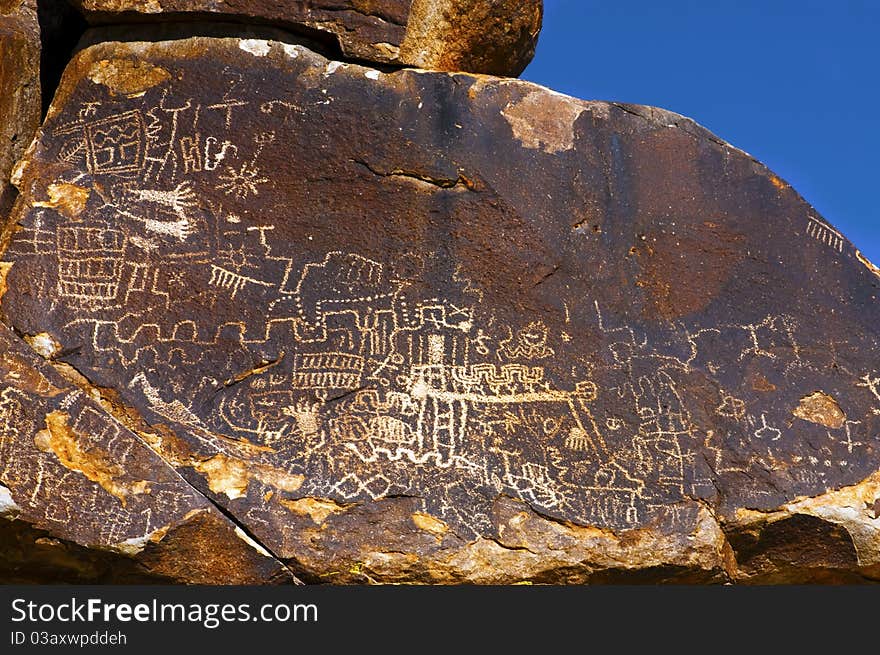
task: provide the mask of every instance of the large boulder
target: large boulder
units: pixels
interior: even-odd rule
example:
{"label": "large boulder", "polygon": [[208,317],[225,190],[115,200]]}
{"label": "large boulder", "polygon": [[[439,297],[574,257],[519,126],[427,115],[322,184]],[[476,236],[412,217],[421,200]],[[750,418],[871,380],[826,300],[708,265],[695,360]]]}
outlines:
{"label": "large boulder", "polygon": [[39,125],[41,107],[40,84],[40,32],[36,9],[36,0],[0,0],[0,217],[5,217],[14,199],[15,190],[9,181],[15,164],[30,143]]}
{"label": "large boulder", "polygon": [[851,581],[880,578],[880,434],[879,271],[785,183],[757,162],[682,116],[646,107],[579,101],[517,80],[407,70],[389,73],[326,59],[300,46],[255,40],[199,38],[172,42],[97,45],[82,51],[68,67],[36,146],[21,171],[21,200],[8,232],[2,317],[49,361],[77,372],[81,384],[158,455],[308,582]]}
{"label": "large boulder", "polygon": [[522,72],[533,56],[541,24],[542,0],[465,0],[290,0],[72,0],[93,24],[138,22],[199,21],[232,21],[280,26],[330,43],[342,57],[385,64],[416,66],[438,70],[462,70],[477,73],[516,76]]}

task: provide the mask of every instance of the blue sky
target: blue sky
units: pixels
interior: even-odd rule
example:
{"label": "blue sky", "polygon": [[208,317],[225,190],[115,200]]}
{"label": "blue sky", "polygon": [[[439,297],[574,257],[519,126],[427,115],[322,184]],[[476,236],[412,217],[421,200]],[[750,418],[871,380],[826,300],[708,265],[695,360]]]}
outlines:
{"label": "blue sky", "polygon": [[876,263],[880,263],[880,212],[876,195],[880,181],[880,0],[628,0],[545,0],[544,25],[534,60],[522,77],[582,99],[618,101],[658,106],[689,116],[725,140],[753,155],[786,181]]}

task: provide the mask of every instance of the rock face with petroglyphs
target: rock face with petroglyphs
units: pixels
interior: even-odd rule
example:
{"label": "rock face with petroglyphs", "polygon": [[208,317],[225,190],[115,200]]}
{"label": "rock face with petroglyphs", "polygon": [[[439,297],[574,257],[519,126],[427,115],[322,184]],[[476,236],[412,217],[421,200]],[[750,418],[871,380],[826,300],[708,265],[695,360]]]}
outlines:
{"label": "rock face with petroglyphs", "polygon": [[[300,45],[246,39],[196,38],[154,43],[102,43],[85,49],[69,64],[34,148],[19,167],[20,199],[0,247],[0,315],[10,328],[0,408],[5,414],[0,480],[22,544],[38,529],[74,548],[118,554],[120,543],[167,550],[208,534],[191,516],[215,517],[217,536],[214,582],[235,574],[323,583],[850,582],[880,579],[880,304],[880,272],[777,176],[687,119],[660,109],[576,100],[518,80],[414,70],[389,72],[327,59]],[[57,494],[86,526],[81,533],[52,518]]]}
{"label": "rock face with petroglyphs", "polygon": [[183,21],[232,21],[279,26],[326,43],[347,58],[392,65],[412,65],[435,70],[462,70],[477,73],[518,76],[532,58],[541,24],[543,4],[541,0],[314,0],[83,0],[73,0],[94,25],[107,24]]}
{"label": "rock face with petroglyphs", "polygon": [[296,580],[285,566],[262,549],[191,486],[142,439],[106,413],[99,398],[68,379],[76,374],[63,375],[43,359],[56,346],[48,335],[37,335],[23,341],[4,325],[0,327],[0,504],[4,526],[0,533],[0,578],[5,582],[169,582],[209,584],[221,580],[243,584],[291,581]]}
{"label": "rock face with petroglyphs", "polygon": [[5,217],[13,202],[15,191],[9,181],[15,161],[19,160],[38,128],[40,119],[40,34],[35,0],[0,0],[0,217]]}

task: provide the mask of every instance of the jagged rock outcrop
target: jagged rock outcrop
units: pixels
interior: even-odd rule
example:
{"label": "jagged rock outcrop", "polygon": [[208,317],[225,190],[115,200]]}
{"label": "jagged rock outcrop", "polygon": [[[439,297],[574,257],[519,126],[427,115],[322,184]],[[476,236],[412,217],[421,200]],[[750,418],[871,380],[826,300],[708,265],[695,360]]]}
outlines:
{"label": "jagged rock outcrop", "polygon": [[39,126],[41,105],[40,94],[40,31],[36,11],[36,0],[0,0],[0,217],[5,217],[14,199],[15,191],[9,182],[13,167],[29,144]]}
{"label": "jagged rock outcrop", "polygon": [[[518,80],[407,70],[390,73],[325,59],[301,46],[256,40],[198,38],[173,42],[97,45],[80,52],[68,68],[35,147],[21,167],[21,200],[4,241],[2,318],[45,359],[71,373],[94,400],[157,454],[143,460],[160,469],[159,457],[307,582],[361,582],[858,581],[880,578],[878,494],[880,399],[878,271],[785,183],[758,163],[682,116],[651,108],[576,100]],[[135,480],[139,458],[119,455],[113,464]],[[19,508],[31,497],[2,478]],[[57,470],[51,480],[85,484],[80,475]]]}
{"label": "jagged rock outcrop", "polygon": [[268,24],[287,28],[336,45],[344,58],[396,65],[412,65],[435,70],[461,70],[478,73],[518,76],[532,58],[541,24],[542,0],[514,1],[450,0],[289,0],[72,0],[94,24],[158,21],[244,21],[254,24]]}

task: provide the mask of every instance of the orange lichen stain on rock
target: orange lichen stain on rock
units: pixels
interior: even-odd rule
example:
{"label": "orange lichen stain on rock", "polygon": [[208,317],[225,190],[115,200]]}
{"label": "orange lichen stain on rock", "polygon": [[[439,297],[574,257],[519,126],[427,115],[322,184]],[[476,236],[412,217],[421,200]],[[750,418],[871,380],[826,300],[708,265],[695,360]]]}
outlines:
{"label": "orange lichen stain on rock", "polygon": [[90,190],[71,183],[53,183],[48,186],[47,190],[48,200],[34,202],[32,206],[54,209],[67,218],[74,219],[80,216],[85,209],[90,194]]}
{"label": "orange lichen stain on rock", "polygon": [[762,392],[772,392],[777,390],[776,385],[772,384],[767,378],[757,372],[752,378],[751,385],[754,390]]}
{"label": "orange lichen stain on rock", "polygon": [[305,480],[305,476],[298,474],[290,474],[285,471],[268,466],[258,465],[255,469],[254,477],[264,483],[286,492],[293,492],[299,489]]}
{"label": "orange lichen stain on rock", "polygon": [[9,273],[12,269],[13,263],[9,262],[0,262],[0,299],[1,301],[7,290],[7,285],[6,281]]}
{"label": "orange lichen stain on rock", "polygon": [[230,500],[246,496],[248,485],[251,479],[256,479],[268,485],[284,491],[292,492],[297,490],[305,480],[304,476],[297,474],[290,474],[282,470],[259,464],[249,463],[237,458],[225,455],[221,453],[207,459],[192,463],[194,469],[206,478],[210,490],[216,494],[225,494]]}
{"label": "orange lichen stain on rock", "polygon": [[[857,260],[865,266],[871,272],[878,277],[880,277],[880,269],[869,260],[858,250],[856,250],[856,256]],[[0,297],[2,297],[2,286],[0,286]],[[2,271],[0,271],[0,275],[2,275]]]}
{"label": "orange lichen stain on rock", "polygon": [[88,77],[93,83],[104,85],[112,95],[124,95],[130,97],[136,97],[144,94],[147,90],[160,84],[171,78],[171,74],[163,68],[145,62],[128,59],[103,59],[94,63],[89,70]]}
{"label": "orange lichen stain on rock", "polygon": [[84,9],[94,11],[135,11],[141,13],[159,13],[163,11],[160,0],[84,0],[82,4]]}
{"label": "orange lichen stain on rock", "polygon": [[770,181],[773,185],[775,187],[780,190],[787,188],[789,186],[782,179],[775,175],[771,174],[769,176]]}
{"label": "orange lichen stain on rock", "polygon": [[430,533],[439,539],[449,531],[448,525],[443,521],[425,513],[417,512],[411,516],[413,522],[419,529]]}
{"label": "orange lichen stain on rock", "polygon": [[285,508],[296,514],[309,516],[314,523],[318,525],[323,524],[327,517],[333,514],[345,511],[345,506],[331,499],[308,497],[293,500],[283,499],[279,501]]}
{"label": "orange lichen stain on rock", "polygon": [[196,471],[203,475],[206,479],[210,490],[217,494],[225,494],[228,498],[233,499],[244,497],[251,478],[250,474],[245,463],[240,460],[219,454],[206,460],[196,463],[194,467]]}
{"label": "orange lichen stain on rock", "polygon": [[480,190],[480,186],[478,182],[469,178],[460,172],[459,174],[458,181],[461,184],[469,190],[474,191]]}
{"label": "orange lichen stain on rock", "polygon": [[46,429],[39,431],[34,438],[34,443],[41,451],[54,454],[65,468],[80,473],[90,480],[97,483],[125,506],[127,495],[147,493],[149,487],[149,481],[140,481],[128,482],[119,480],[124,474],[124,467],[112,461],[107,453],[93,446],[83,444],[84,440],[68,423],[70,416],[64,412],[55,410],[45,416]]}
{"label": "orange lichen stain on rock", "polygon": [[817,391],[801,399],[800,404],[792,412],[795,417],[834,429],[838,429],[844,426],[846,422],[846,416],[834,398],[820,391]]}
{"label": "orange lichen stain on rock", "polygon": [[23,0],[0,0],[0,14],[10,14],[21,6]]}
{"label": "orange lichen stain on rock", "polygon": [[[155,530],[149,534],[148,539],[149,543],[159,543],[165,536],[172,527],[168,524],[167,526],[163,526]],[[203,510],[193,510],[184,517],[184,521],[188,520],[193,513],[197,513]]]}

